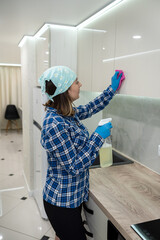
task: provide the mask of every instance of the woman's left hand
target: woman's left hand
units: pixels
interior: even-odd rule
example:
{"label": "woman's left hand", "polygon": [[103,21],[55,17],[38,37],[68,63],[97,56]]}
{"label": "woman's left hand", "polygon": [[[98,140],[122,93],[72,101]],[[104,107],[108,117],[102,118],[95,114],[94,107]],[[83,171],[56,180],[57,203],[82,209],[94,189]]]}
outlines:
{"label": "woman's left hand", "polygon": [[119,71],[116,71],[114,75],[111,80],[111,86],[114,91],[116,91],[119,86],[120,81],[122,76],[122,72],[119,76],[118,78]]}

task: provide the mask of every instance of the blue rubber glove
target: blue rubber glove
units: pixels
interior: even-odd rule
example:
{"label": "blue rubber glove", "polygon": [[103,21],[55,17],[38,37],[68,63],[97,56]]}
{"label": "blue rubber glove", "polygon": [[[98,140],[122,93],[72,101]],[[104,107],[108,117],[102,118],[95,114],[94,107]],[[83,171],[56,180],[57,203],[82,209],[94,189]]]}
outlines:
{"label": "blue rubber glove", "polygon": [[122,77],[122,72],[118,78],[117,77],[119,73],[117,70],[111,80],[111,85],[112,89],[116,92],[117,89],[119,85],[121,77]]}
{"label": "blue rubber glove", "polygon": [[101,126],[98,126],[95,131],[97,133],[103,138],[105,139],[111,135],[110,129],[112,128],[112,123],[110,122],[107,123]]}

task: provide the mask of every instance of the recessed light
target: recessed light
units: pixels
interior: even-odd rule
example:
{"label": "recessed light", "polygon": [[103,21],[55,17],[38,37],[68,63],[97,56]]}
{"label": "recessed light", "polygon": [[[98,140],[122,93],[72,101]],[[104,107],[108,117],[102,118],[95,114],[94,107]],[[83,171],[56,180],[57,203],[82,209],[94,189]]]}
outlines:
{"label": "recessed light", "polygon": [[135,35],[131,38],[136,39],[140,39],[143,38],[139,35]]}

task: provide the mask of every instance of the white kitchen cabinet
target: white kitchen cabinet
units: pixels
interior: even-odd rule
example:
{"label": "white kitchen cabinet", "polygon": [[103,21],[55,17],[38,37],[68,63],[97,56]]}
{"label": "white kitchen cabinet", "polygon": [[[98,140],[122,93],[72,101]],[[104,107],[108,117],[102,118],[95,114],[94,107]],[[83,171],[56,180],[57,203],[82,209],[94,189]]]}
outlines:
{"label": "white kitchen cabinet", "polygon": [[46,70],[50,67],[55,66],[62,65],[70,67],[73,71],[77,72],[77,31],[75,27],[71,27],[65,28],[50,26],[41,36],[36,39],[36,76],[37,80],[36,84],[39,86],[38,80],[45,70]]}
{"label": "white kitchen cabinet", "polygon": [[[109,85],[110,80],[116,69],[121,69],[124,71],[126,78],[121,87],[118,93],[123,94],[159,98],[160,96],[159,66],[160,58],[160,29],[156,27],[160,19],[159,11],[160,7],[160,1],[156,0],[153,2],[149,0],[136,0],[134,1],[124,1],[120,4],[105,14],[88,25],[83,29],[79,30],[78,39],[78,73],[82,82],[81,77],[87,73],[90,76],[88,86],[85,82],[83,90],[94,91],[103,91],[105,87]],[[91,48],[89,53],[81,42],[83,31],[88,28],[88,29],[92,30],[92,36],[88,37],[86,41],[88,46]],[[89,64],[87,65],[87,59],[89,59]],[[102,32],[106,30],[106,34]],[[84,78],[86,82],[88,80]]]}
{"label": "white kitchen cabinet", "polygon": [[45,70],[49,68],[50,64],[50,29],[47,29],[41,36],[36,39],[36,75],[37,85],[39,85],[38,80],[41,75],[42,75]]}
{"label": "white kitchen cabinet", "polygon": [[116,62],[112,61],[107,64],[103,62],[105,58],[114,59],[115,55],[115,50],[116,26],[116,22],[115,15],[110,13],[104,17],[101,18],[91,25],[93,29],[93,50],[92,48],[93,54],[92,62],[93,67],[92,72],[93,70],[92,87],[92,91],[102,91],[108,87],[111,83],[111,77],[113,76],[114,72],[115,63]]}
{"label": "white kitchen cabinet", "polygon": [[78,30],[78,46],[77,50],[78,58],[77,62],[78,72],[78,78],[82,85],[81,89],[87,91],[91,91],[92,85],[92,48],[93,34],[91,30],[89,29],[80,29],[82,30]]}
{"label": "white kitchen cabinet", "polygon": [[88,91],[101,92],[109,86],[111,82],[111,78],[114,73],[114,62],[108,63],[107,65],[102,61],[107,58],[114,58],[115,54],[115,19],[114,15],[110,14],[104,22],[104,18],[95,21],[87,26],[86,28],[78,30],[78,59],[77,63],[78,69],[78,75],[79,79],[82,84],[82,90]]}
{"label": "white kitchen cabinet", "polygon": [[[41,125],[42,121],[41,112],[38,110],[42,108],[42,104],[37,98],[37,106],[33,108],[34,97],[33,90],[34,87],[39,86],[38,79],[43,72],[48,68],[52,66],[59,65],[64,65],[69,67],[77,73],[77,32],[76,28],[72,27],[73,28],[67,27],[66,28],[55,26],[57,27],[50,27],[40,36],[36,38],[27,37],[21,49],[21,61],[22,65],[21,69],[22,77],[22,95],[23,125],[23,142],[24,164],[24,173],[26,178],[28,189],[31,196],[34,189],[34,158],[33,135],[33,120],[35,117],[37,122]],[[39,88],[39,96],[41,96],[41,92]],[[39,135],[37,140],[39,142]]]}
{"label": "white kitchen cabinet", "polygon": [[[160,47],[160,30],[156,27],[158,22],[160,21],[159,11],[160,7],[160,1],[154,1],[154,5],[150,0],[144,0],[140,1],[137,0],[133,1],[126,1],[125,4],[120,5],[115,11],[117,18],[116,45],[116,56],[115,67],[123,69],[126,75],[126,80],[123,86],[120,90],[120,93],[124,94],[131,95],[150,97],[160,97],[160,91],[159,93],[160,85],[159,77]],[[144,4],[146,5],[145,12],[144,12]],[[138,36],[141,38],[132,38]]]}
{"label": "white kitchen cabinet", "polygon": [[40,213],[42,217],[43,218],[47,219],[47,218],[43,205],[43,194],[42,196],[43,189],[45,182],[46,175],[47,171],[47,158],[45,150],[43,149],[40,143],[41,133],[40,129],[35,125],[34,124],[33,130],[33,134],[34,142],[33,140],[34,148],[34,186],[33,195],[36,201],[39,208]]}
{"label": "white kitchen cabinet", "polygon": [[91,197],[90,197],[88,202],[86,204],[88,209],[93,210],[93,214],[91,214],[86,211],[85,210],[85,214],[88,226],[90,231],[93,235],[93,238],[91,239],[98,240],[107,240],[107,235],[108,223],[108,219],[104,213],[102,211]]}
{"label": "white kitchen cabinet", "polygon": [[73,71],[77,72],[77,29],[73,27],[63,28],[56,28],[53,26],[54,27],[50,27],[51,36],[50,39],[50,51],[51,57],[50,61],[51,67],[54,66],[61,65],[67,66],[73,70]]}
{"label": "white kitchen cabinet", "polygon": [[46,97],[41,95],[41,90],[39,87],[35,87],[34,89],[33,87],[33,130],[32,135],[33,139],[34,159],[34,182],[33,195],[36,201],[39,208],[40,213],[42,217],[43,218],[47,218],[43,205],[43,197],[42,193],[46,178],[48,164],[47,161],[47,157],[45,149],[42,147],[40,142],[41,136],[41,132],[42,122],[45,115],[45,108],[42,104],[46,101]]}
{"label": "white kitchen cabinet", "polygon": [[93,68],[92,87],[91,91],[102,91],[107,88],[107,86],[111,83],[110,78],[113,72],[113,63],[107,65],[107,67],[103,62],[104,57],[105,59],[106,53],[106,47],[107,37],[107,33],[95,32],[93,34],[93,55],[92,62]]}

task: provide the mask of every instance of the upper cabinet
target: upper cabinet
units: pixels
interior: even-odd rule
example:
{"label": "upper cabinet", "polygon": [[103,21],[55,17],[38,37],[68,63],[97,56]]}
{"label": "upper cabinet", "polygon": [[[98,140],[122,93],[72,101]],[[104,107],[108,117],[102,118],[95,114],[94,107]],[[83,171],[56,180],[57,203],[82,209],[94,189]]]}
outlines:
{"label": "upper cabinet", "polygon": [[50,44],[51,58],[51,66],[64,65],[70,67],[73,71],[77,72],[77,30],[75,27],[57,28],[52,27],[50,28],[51,34]]}
{"label": "upper cabinet", "polygon": [[62,65],[70,67],[73,71],[77,72],[77,29],[74,27],[67,27],[55,26],[53,25],[48,28],[41,36],[36,38],[36,76],[37,78],[36,85],[39,85],[38,81],[39,77],[43,74],[44,71],[53,66]]}
{"label": "upper cabinet", "polygon": [[92,90],[95,91],[102,91],[107,88],[107,86],[111,84],[111,78],[113,74],[114,70],[114,61],[112,61],[107,64],[106,64],[102,61],[107,58],[108,59],[113,59],[115,55],[115,33],[116,27],[115,16],[111,14],[110,14],[106,16],[105,20],[105,22],[103,18],[98,20],[94,25],[93,36],[93,55],[92,62],[93,66],[92,73],[93,73],[92,78]]}
{"label": "upper cabinet", "polygon": [[36,70],[37,86],[38,84],[38,80],[41,75],[42,75],[45,70],[49,68],[50,64],[50,29],[47,29],[41,36],[36,38]]}
{"label": "upper cabinet", "polygon": [[85,28],[78,30],[78,72],[79,80],[83,83],[82,90],[103,91],[111,82],[111,78],[116,69],[122,69],[125,73],[126,79],[118,93],[140,96],[160,97],[159,63],[160,61],[160,30],[157,25],[160,21],[159,8],[160,10],[160,1],[156,0],[152,1],[148,0],[126,0],[92,23],[86,26]]}
{"label": "upper cabinet", "polygon": [[83,29],[78,31],[78,37],[77,59],[77,63],[78,76],[79,80],[82,84],[82,89],[85,90],[90,90],[92,86],[92,48],[92,31],[86,30],[88,29],[83,28]]}
{"label": "upper cabinet", "polygon": [[93,23],[84,28],[78,30],[78,75],[79,79],[82,84],[82,90],[100,91],[104,90],[111,82],[110,78],[111,78],[114,68],[114,62],[112,62],[107,65],[103,63],[103,59],[110,58],[114,58],[115,54],[115,17],[110,14],[105,17],[105,21],[101,18],[97,20]]}
{"label": "upper cabinet", "polygon": [[151,0],[140,0],[142,1],[134,0],[135,1],[127,0],[114,11],[117,16],[116,46],[116,63],[114,67],[124,69],[126,76],[126,80],[120,92],[121,93],[140,96],[156,97],[160,97],[159,65],[160,59],[160,29],[156,27],[159,21],[160,23],[160,17],[159,13],[160,5],[160,0],[149,1]]}

